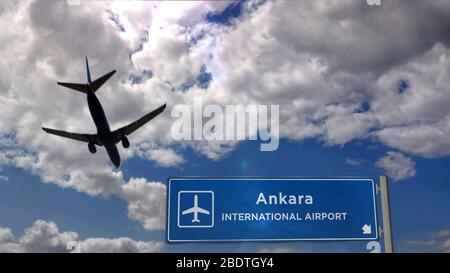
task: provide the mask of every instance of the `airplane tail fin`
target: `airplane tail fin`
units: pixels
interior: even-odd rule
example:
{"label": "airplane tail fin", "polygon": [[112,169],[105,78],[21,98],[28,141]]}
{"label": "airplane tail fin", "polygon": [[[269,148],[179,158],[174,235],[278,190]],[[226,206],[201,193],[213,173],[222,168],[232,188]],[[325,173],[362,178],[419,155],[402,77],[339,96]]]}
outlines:
{"label": "airplane tail fin", "polygon": [[116,71],[116,70],[111,71],[92,82],[90,72],[88,60],[87,55],[86,57],[86,65],[87,77],[88,83],[92,90],[94,92],[98,90]]}
{"label": "airplane tail fin", "polygon": [[85,56],[86,66],[87,80],[88,84],[91,84],[91,78],[90,73],[88,60],[87,56]]}
{"label": "airplane tail fin", "polygon": [[97,91],[116,71],[117,70],[114,70],[104,75],[92,82],[90,72],[88,60],[87,55],[85,58],[86,62],[87,84],[71,83],[61,82],[57,82],[57,84],[65,87],[71,89],[84,93],[87,93],[89,86],[93,92]]}

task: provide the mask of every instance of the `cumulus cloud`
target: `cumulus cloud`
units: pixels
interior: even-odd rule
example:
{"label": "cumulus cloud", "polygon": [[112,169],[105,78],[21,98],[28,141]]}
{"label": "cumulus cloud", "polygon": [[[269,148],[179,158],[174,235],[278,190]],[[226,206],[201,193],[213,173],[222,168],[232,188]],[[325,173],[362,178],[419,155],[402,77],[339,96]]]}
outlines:
{"label": "cumulus cloud", "polygon": [[128,181],[124,181],[121,172],[108,171],[105,173],[92,173],[76,172],[71,174],[69,181],[64,181],[62,185],[71,187],[94,196],[99,195],[105,196],[110,194],[114,194],[127,202],[128,217],[141,223],[145,229],[150,230],[163,229],[165,223],[166,201],[166,185],[157,181],[148,181],[144,178],[132,178]]}
{"label": "cumulus cloud", "polygon": [[[234,150],[237,142],[174,142],[169,132],[173,121],[169,109],[179,103],[191,106],[194,98],[203,98],[204,103],[227,104],[280,104],[280,137],[295,140],[317,138],[327,145],[342,145],[358,138],[370,138],[402,151],[428,157],[450,155],[450,143],[447,136],[450,131],[450,94],[449,21],[450,5],[449,1],[385,1],[381,7],[369,7],[364,1],[286,1],[244,2],[241,15],[228,26],[204,21],[208,12],[221,12],[229,2],[158,3],[142,2],[131,5],[116,1],[83,1],[79,6],[67,6],[65,2],[31,1],[1,1],[0,6],[0,23],[10,26],[4,29],[0,38],[0,70],[0,102],[2,109],[0,120],[0,163],[17,166],[42,177],[43,181],[75,189],[93,196],[114,194],[128,202],[128,215],[150,229],[162,227],[162,207],[152,205],[164,196],[162,183],[133,178],[127,187],[120,171],[113,170],[103,149],[92,156],[84,144],[44,134],[40,129],[41,125],[77,132],[94,133],[95,129],[82,95],[56,86],[58,80],[85,82],[83,56],[89,55],[94,78],[114,68],[118,71],[98,93],[113,129],[133,121],[164,103],[168,105],[168,110],[129,137],[133,149],[119,151],[126,158],[140,156],[164,167],[181,166],[185,161],[181,151],[187,147],[215,161]],[[190,83],[198,77],[204,66],[213,79],[205,89]],[[406,173],[395,171],[393,177],[410,177],[413,172],[410,167]],[[138,82],[131,82],[130,75],[142,75],[145,70],[148,75]],[[138,189],[148,192],[150,197],[139,194]],[[399,156],[386,156],[397,163]]]}
{"label": "cumulus cloud", "polygon": [[157,252],[162,248],[162,243],[158,242],[153,242],[135,241],[129,238],[123,237],[125,238],[106,239],[108,238],[90,238],[82,241],[80,246],[81,252],[98,253],[124,253],[122,252],[130,253],[134,253],[143,252],[147,253],[152,252]]}
{"label": "cumulus cloud", "polygon": [[158,166],[163,167],[174,167],[182,165],[185,161],[184,157],[181,154],[170,148],[160,148],[155,146],[148,143],[143,143],[135,148],[135,154],[142,158],[149,159],[155,162]]}
{"label": "cumulus cloud", "polygon": [[[20,167],[42,177],[43,181],[57,184],[62,187],[69,187],[93,196],[117,195],[128,203],[128,214],[131,219],[141,222],[146,229],[163,229],[165,210],[165,185],[159,182],[150,182],[143,178],[133,178],[129,181],[124,181],[121,171],[113,170],[103,149],[92,155],[79,147],[83,144],[43,134],[40,128],[41,124],[70,131],[91,133],[95,130],[85,104],[85,99],[77,93],[58,88],[55,84],[56,80],[84,81],[84,69],[81,56],[90,56],[91,70],[94,78],[113,67],[118,69],[116,74],[98,94],[114,128],[124,125],[164,103],[174,104],[183,100],[183,94],[173,92],[159,73],[158,78],[134,85],[124,81],[132,73],[140,72],[142,67],[134,67],[129,57],[134,52],[138,52],[145,42],[150,27],[162,34],[167,32],[154,27],[170,23],[176,25],[178,20],[187,21],[182,11],[186,9],[195,13],[188,21],[193,22],[202,19],[204,14],[211,11],[219,11],[230,4],[226,2],[206,3],[207,7],[184,5],[177,16],[168,3],[139,3],[132,8],[115,2],[85,2],[76,6],[67,6],[64,2],[52,3],[3,1],[1,5],[1,22],[15,22],[15,29],[2,35],[0,43],[1,49],[15,56],[5,54],[0,66],[9,73],[0,75],[0,101],[6,106],[0,127],[1,144],[0,153],[0,164]],[[137,155],[155,162],[160,166],[167,167],[178,166],[184,163],[184,158],[172,149],[161,145],[170,144],[170,118],[164,114],[129,138],[138,149],[120,151],[126,158]],[[124,31],[118,31],[116,23],[119,19]],[[158,8],[158,19],[153,16],[154,8]],[[111,13],[115,19],[111,23]]]}
{"label": "cumulus cloud", "polygon": [[9,228],[5,228],[1,227],[0,230],[0,244],[3,245],[7,243],[10,243],[15,241],[15,237],[11,230]]}
{"label": "cumulus cloud", "polygon": [[2,175],[0,175],[0,182],[5,182],[9,181],[9,177]]}
{"label": "cumulus cloud", "polygon": [[157,162],[159,165],[164,167],[175,166],[182,164],[184,161],[183,157],[177,154],[171,149],[155,149],[157,150],[152,150],[148,152],[149,158],[150,158]]}
{"label": "cumulus cloud", "polygon": [[377,162],[376,161],[376,166],[380,168],[390,177],[394,179],[394,181],[398,181],[410,178],[416,175],[416,171],[415,166],[415,162],[403,154],[399,152],[389,151],[383,157],[379,158]]}
{"label": "cumulus cloud", "polygon": [[0,252],[68,252],[72,250],[70,246],[78,245],[80,252],[158,252],[161,248],[163,243],[152,241],[147,242],[141,241],[136,241],[126,237],[109,239],[107,238],[89,238],[78,242],[78,234],[72,231],[66,232],[60,232],[55,222],[40,220],[36,220],[33,225],[25,230],[23,235],[17,239],[9,228],[0,227]]}
{"label": "cumulus cloud", "polygon": [[166,206],[166,186],[159,182],[149,182],[142,178],[136,179],[132,178],[128,183],[123,185],[121,192],[117,194],[128,202],[128,216],[132,219],[136,220],[142,223],[144,227],[149,230],[160,229],[164,229]]}

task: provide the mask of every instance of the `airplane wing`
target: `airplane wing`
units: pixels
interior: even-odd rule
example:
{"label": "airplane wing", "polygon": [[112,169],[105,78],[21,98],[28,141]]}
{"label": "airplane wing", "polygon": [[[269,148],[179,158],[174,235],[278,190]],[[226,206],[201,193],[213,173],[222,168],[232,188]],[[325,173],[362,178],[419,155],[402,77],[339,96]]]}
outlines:
{"label": "airplane wing", "polygon": [[201,208],[197,208],[197,212],[200,213],[209,215],[210,214],[209,211],[206,210]]}
{"label": "airplane wing", "polygon": [[186,210],[185,209],[182,213],[182,215],[188,214],[196,212],[196,208],[194,207],[191,208]]}
{"label": "airplane wing", "polygon": [[206,210],[198,207],[192,207],[192,208],[185,210],[182,212],[182,215],[188,214],[196,212],[198,213],[205,214],[209,215],[210,214],[209,211]]}
{"label": "airplane wing", "polygon": [[74,133],[63,131],[53,129],[42,127],[43,130],[47,133],[76,140],[86,142],[92,142],[96,143],[97,135],[91,134],[82,134]]}
{"label": "airplane wing", "polygon": [[112,132],[114,136],[114,138],[118,143],[122,138],[124,136],[129,135],[149,121],[151,120],[164,111],[166,104],[164,104],[155,110],[142,117],[134,122],[127,125]]}

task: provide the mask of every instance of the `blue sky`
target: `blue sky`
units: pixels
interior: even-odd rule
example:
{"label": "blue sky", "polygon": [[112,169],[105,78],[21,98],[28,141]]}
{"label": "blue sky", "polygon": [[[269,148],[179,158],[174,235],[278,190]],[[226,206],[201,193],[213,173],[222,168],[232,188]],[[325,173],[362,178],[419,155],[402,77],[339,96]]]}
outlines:
{"label": "blue sky", "polygon": [[[391,205],[395,247],[400,252],[450,252],[450,183],[450,143],[447,136],[450,132],[450,40],[448,35],[450,3],[410,1],[408,5],[396,0],[384,1],[382,6],[368,6],[365,1],[334,2],[320,1],[254,1],[231,2],[196,1],[190,2],[150,2],[90,1],[74,7],[65,3],[4,1],[0,5],[0,22],[15,22],[0,38],[1,51],[0,102],[3,108],[0,118],[0,251],[66,251],[67,241],[78,240],[86,251],[169,252],[187,251],[312,252],[367,252],[364,242],[177,244],[165,244],[165,186],[170,176],[363,176],[375,179],[384,174],[390,175]],[[280,145],[275,152],[260,152],[260,142],[175,141],[170,130],[174,120],[170,110],[178,104],[191,106],[195,97],[222,106],[231,104],[280,105]],[[56,80],[85,81],[83,57],[90,56],[91,71],[93,79],[116,67],[117,73],[97,92],[113,129],[122,126],[165,103],[169,106],[164,113],[130,137],[131,149],[118,148],[123,158],[120,169],[114,169],[102,148],[93,156],[84,144],[46,135],[40,130],[42,126],[83,133],[95,131],[84,97],[56,87]]]}
{"label": "blue sky", "polygon": [[[243,143],[229,155],[218,161],[211,161],[191,151],[186,152],[187,164],[181,168],[160,168],[148,160],[132,159],[125,161],[121,168],[126,177],[136,176],[165,181],[171,176],[364,176],[375,178],[384,173],[374,166],[374,162],[388,149],[376,143],[361,141],[350,143],[342,147],[332,147],[324,148],[322,144],[314,141],[295,143],[283,140],[278,151],[269,153],[259,152],[259,143],[248,141]],[[61,230],[76,230],[82,239],[95,236],[114,237],[128,236],[140,240],[164,240],[164,231],[148,232],[137,223],[127,218],[125,214],[126,204],[121,200],[112,196],[105,198],[93,198],[70,189],[62,189],[54,185],[40,182],[39,177],[28,174],[17,168],[7,167],[1,172],[9,177],[9,182],[0,184],[0,192],[2,224],[11,227],[15,233],[19,234],[33,222],[37,215],[43,219],[55,221]],[[446,215],[450,208],[448,200],[450,189],[448,182],[449,173],[448,166],[450,159],[425,159],[415,158],[417,165],[417,175],[405,181],[394,183],[390,185],[393,226],[396,249],[401,252],[420,251],[433,251],[433,249],[421,248],[407,242],[423,237],[436,230],[445,230],[450,224],[450,220]],[[266,247],[287,249],[300,252],[309,251],[348,251],[365,252],[365,243],[314,243],[296,242],[284,244],[277,243],[265,244],[253,243],[248,245],[232,243],[222,244],[176,244],[164,246],[163,251],[257,251]],[[352,166],[344,162],[346,158],[364,159],[360,166]]]}

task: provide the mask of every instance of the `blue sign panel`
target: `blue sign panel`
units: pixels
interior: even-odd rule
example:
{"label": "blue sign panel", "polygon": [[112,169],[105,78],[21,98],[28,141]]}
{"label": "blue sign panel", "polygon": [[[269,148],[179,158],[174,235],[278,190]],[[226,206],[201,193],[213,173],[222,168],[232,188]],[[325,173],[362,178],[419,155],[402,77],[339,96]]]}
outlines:
{"label": "blue sign panel", "polygon": [[285,241],[308,240],[373,240],[378,239],[375,198],[375,187],[373,179],[358,179],[336,178],[322,179],[300,178],[173,178],[168,181],[167,238],[168,242],[225,241]]}

